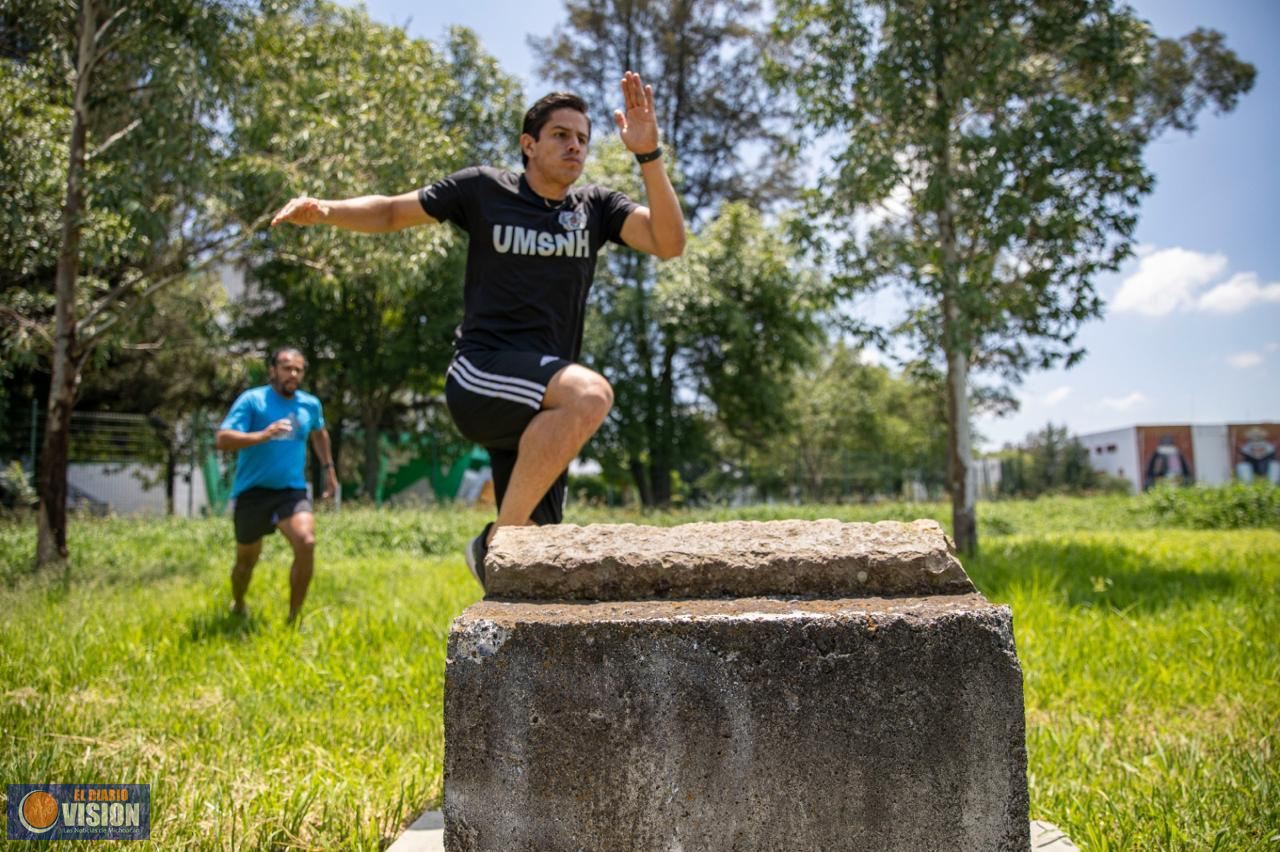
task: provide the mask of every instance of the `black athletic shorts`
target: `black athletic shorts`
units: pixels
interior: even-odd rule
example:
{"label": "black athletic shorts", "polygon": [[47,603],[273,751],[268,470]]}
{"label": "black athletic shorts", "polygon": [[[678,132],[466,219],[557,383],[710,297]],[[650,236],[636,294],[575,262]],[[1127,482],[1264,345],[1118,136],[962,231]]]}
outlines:
{"label": "black athletic shorts", "polygon": [[[513,469],[520,438],[532,418],[540,412],[547,385],[558,372],[573,363],[567,359],[530,352],[470,350],[456,355],[448,370],[445,390],[447,405],[455,424],[464,437],[485,447],[491,458],[496,498],[500,507]],[[556,524],[562,521],[567,487],[567,470],[554,483],[535,509],[531,518],[537,524]]]}
{"label": "black athletic shorts", "polygon": [[314,511],[306,489],[283,489],[249,488],[235,498],[234,517],[235,538],[239,544],[252,544],[275,531],[278,522],[295,514]]}

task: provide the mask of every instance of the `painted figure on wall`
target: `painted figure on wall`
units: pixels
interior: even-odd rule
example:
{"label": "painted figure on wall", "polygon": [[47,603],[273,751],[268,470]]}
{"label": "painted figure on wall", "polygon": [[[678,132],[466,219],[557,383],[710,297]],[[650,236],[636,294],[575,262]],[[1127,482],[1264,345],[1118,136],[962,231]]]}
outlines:
{"label": "painted figure on wall", "polygon": [[1144,489],[1149,489],[1159,482],[1168,482],[1176,484],[1189,484],[1194,480],[1191,465],[1178,447],[1173,435],[1165,434],[1160,437],[1158,445],[1148,459],[1144,481]]}
{"label": "painted figure on wall", "polygon": [[1244,440],[1238,443],[1237,450],[1236,476],[1241,482],[1269,481],[1274,484],[1280,484],[1280,460],[1277,460],[1277,448],[1265,429],[1260,427],[1249,427],[1244,434]]}

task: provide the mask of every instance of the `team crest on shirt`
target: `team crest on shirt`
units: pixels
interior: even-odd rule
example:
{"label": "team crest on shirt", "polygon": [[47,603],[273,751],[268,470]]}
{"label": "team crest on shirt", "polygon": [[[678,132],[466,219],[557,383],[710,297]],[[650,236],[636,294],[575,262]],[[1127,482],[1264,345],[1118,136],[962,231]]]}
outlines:
{"label": "team crest on shirt", "polygon": [[587,224],[587,216],[585,212],[578,210],[564,210],[559,213],[559,222],[566,231],[576,231],[585,228]]}

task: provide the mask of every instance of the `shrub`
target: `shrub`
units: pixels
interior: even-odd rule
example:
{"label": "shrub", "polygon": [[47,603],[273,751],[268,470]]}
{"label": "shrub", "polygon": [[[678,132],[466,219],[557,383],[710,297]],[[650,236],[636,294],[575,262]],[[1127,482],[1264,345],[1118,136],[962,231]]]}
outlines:
{"label": "shrub", "polygon": [[1194,487],[1158,486],[1145,495],[1150,510],[1159,525],[1207,529],[1280,528],[1280,489],[1268,483],[1246,484],[1236,483],[1217,487],[1198,486]]}

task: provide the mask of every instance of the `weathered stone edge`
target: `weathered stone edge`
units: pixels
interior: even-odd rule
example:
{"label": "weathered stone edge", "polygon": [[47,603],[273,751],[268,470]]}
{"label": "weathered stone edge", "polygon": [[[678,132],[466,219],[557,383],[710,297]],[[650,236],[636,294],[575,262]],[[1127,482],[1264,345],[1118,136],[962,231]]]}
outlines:
{"label": "weathered stone edge", "polygon": [[500,532],[486,561],[488,596],[499,598],[546,600],[612,600],[766,596],[847,597],[871,595],[962,594],[976,591],[936,521],[860,523],[772,521],[728,523],[767,528],[799,523],[854,528],[912,530],[919,539],[869,541],[866,549],[834,554],[814,553],[811,545],[794,552],[756,553],[756,561],[744,563],[741,549],[730,547],[726,555],[715,552],[689,552],[676,546],[664,547],[664,539],[680,542],[670,531],[723,525],[693,524],[681,527],[644,529],[646,550],[603,555],[580,548],[584,540],[613,528],[633,534],[642,529],[631,524],[557,528],[550,534],[556,537],[555,545],[530,546],[518,541],[524,530]]}

